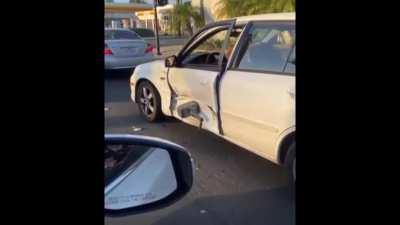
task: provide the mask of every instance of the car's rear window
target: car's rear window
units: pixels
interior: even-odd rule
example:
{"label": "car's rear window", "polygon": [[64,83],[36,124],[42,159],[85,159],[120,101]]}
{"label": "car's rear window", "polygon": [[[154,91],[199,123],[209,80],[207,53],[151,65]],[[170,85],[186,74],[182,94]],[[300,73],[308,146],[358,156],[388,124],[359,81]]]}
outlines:
{"label": "car's rear window", "polygon": [[154,37],[155,35],[153,31],[149,29],[139,28],[133,28],[132,30],[135,32],[140,36],[144,38],[150,37]]}
{"label": "car's rear window", "polygon": [[138,35],[133,32],[126,30],[105,30],[105,39],[107,40],[111,40],[128,39],[140,39]]}

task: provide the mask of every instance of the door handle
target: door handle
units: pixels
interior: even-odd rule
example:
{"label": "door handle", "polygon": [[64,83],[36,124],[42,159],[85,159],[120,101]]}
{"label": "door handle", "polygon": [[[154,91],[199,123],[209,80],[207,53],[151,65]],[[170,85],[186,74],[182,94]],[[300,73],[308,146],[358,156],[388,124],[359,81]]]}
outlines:
{"label": "door handle", "polygon": [[199,84],[204,85],[206,85],[210,82],[208,80],[204,80],[199,82],[201,83]]}
{"label": "door handle", "polygon": [[287,90],[287,92],[292,98],[295,97],[295,93],[294,90]]}

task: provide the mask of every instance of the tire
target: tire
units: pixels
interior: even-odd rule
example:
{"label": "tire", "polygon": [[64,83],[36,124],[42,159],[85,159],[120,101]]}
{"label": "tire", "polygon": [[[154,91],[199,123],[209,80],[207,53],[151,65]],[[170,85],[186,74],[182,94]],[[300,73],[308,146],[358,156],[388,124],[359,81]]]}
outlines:
{"label": "tire", "polygon": [[290,179],[289,181],[291,186],[292,185],[294,188],[296,181],[296,145],[294,141],[289,147],[287,155],[285,159],[285,164],[287,167],[289,171],[289,175]]}
{"label": "tire", "polygon": [[146,81],[142,81],[139,85],[137,89],[136,97],[136,101],[138,106],[138,108],[141,114],[147,121],[152,122],[156,122],[162,120],[164,117],[161,107],[161,98],[159,93],[157,90],[150,82]]}

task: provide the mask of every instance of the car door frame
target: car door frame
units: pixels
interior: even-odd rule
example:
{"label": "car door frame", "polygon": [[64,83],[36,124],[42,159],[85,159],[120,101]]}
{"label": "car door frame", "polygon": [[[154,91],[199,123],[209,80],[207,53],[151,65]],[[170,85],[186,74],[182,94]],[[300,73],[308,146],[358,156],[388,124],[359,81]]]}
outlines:
{"label": "car door frame", "polygon": [[[177,57],[176,67],[181,68],[187,68],[205,70],[209,70],[218,72],[219,71],[221,66],[219,62],[221,57],[221,54],[218,60],[218,64],[217,65],[213,65],[199,64],[200,65],[192,64],[182,64],[182,61],[190,54],[192,50],[196,48],[206,39],[207,39],[212,36],[216,33],[220,31],[226,30],[230,30],[229,29],[228,25],[221,25],[217,26],[213,26],[208,29],[210,30],[214,28],[218,28],[208,33],[198,39],[193,40],[187,47],[186,49],[182,50],[178,56]],[[224,48],[220,49],[223,50]],[[204,31],[200,32],[201,33]]]}
{"label": "car door frame", "polygon": [[[220,113],[220,104],[219,93],[220,81],[223,74],[227,66],[233,55],[230,56],[225,65],[222,64],[224,53],[226,48],[232,31],[236,23],[236,19],[231,19],[229,20],[221,21],[217,22],[207,25],[201,29],[194,35],[190,39],[178,53],[176,57],[176,65],[173,67],[182,68],[187,68],[203,70],[210,70],[218,73],[216,79],[216,83],[214,89],[214,93],[216,96],[217,109],[212,109],[216,112],[217,118],[218,132],[221,136],[223,134]],[[214,34],[219,31],[211,32],[202,37],[200,37],[205,31],[210,30],[217,27],[221,27],[221,30],[226,30],[222,28],[227,28],[227,33],[221,49],[217,66],[213,66],[199,65],[200,66],[192,65],[182,65],[181,63],[190,51],[192,49],[197,47],[203,40],[208,38]],[[169,83],[170,88],[172,97],[171,96],[171,100],[175,94],[172,85]],[[170,107],[172,113],[172,100]],[[168,71],[168,78],[169,76],[169,69]]]}
{"label": "car door frame", "polygon": [[[253,21],[247,21],[243,30],[228,62],[223,73],[221,73],[220,79],[223,79],[226,74],[228,70],[244,72],[261,73],[268,73],[272,74],[289,76],[293,76],[293,73],[284,71],[290,61],[291,56],[296,47],[296,40],[294,40],[294,44],[291,48],[286,60],[286,62],[281,72],[276,71],[272,71],[256,70],[235,68],[234,65],[238,65],[237,64],[241,58],[239,54],[244,54],[247,50],[247,46],[245,46],[247,40],[250,36],[249,33],[254,24],[262,24],[269,23],[267,24],[282,23],[292,23],[296,24],[294,20],[257,20]],[[233,140],[223,135],[223,129],[222,124],[223,122],[221,117],[219,117],[219,122],[220,120],[222,134],[224,138],[240,146],[247,148],[251,150],[247,145],[237,140]],[[266,155],[259,152],[254,152],[260,155],[266,158]],[[274,157],[268,159],[275,161]],[[218,96],[222,95],[218,92]],[[221,112],[219,112],[219,116],[221,116]],[[237,27],[240,24],[236,24]],[[221,87],[221,84],[218,85]]]}
{"label": "car door frame", "polygon": [[294,43],[288,55],[285,66],[284,67],[281,72],[273,71],[255,70],[247,69],[243,69],[233,68],[233,64],[234,65],[238,63],[239,55],[244,53],[247,51],[243,50],[243,49],[246,39],[249,38],[249,32],[251,28],[252,28],[254,24],[263,24],[268,23],[272,24],[277,23],[295,23],[295,21],[291,20],[257,20],[255,21],[251,21],[247,22],[239,40],[232,54],[231,59],[228,63],[225,69],[225,71],[229,69],[231,70],[244,71],[254,72],[265,73],[273,73],[285,75],[290,75],[292,74],[284,71],[286,67],[289,62],[289,60],[294,48],[296,47],[296,41],[294,41]]}
{"label": "car door frame", "polygon": [[205,31],[215,27],[219,27],[227,26],[231,25],[232,26],[228,29],[228,33],[227,36],[229,37],[232,27],[236,23],[236,19],[231,19],[229,20],[220,21],[213,23],[209,24],[205,26],[201,29],[194,35],[190,38],[177,54],[177,67],[183,67],[180,63],[183,58],[185,53],[192,48],[193,48],[196,43],[197,43],[208,37],[204,37],[196,41],[195,40]]}

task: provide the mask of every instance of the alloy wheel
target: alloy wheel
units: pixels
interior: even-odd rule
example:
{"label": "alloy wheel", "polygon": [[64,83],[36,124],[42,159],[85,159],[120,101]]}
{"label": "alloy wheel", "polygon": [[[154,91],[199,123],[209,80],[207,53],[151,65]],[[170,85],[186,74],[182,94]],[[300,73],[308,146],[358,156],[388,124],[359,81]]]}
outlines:
{"label": "alloy wheel", "polygon": [[142,111],[145,116],[150,117],[154,114],[155,110],[154,94],[152,92],[148,87],[142,87],[141,93],[140,95],[139,102],[141,106]]}

